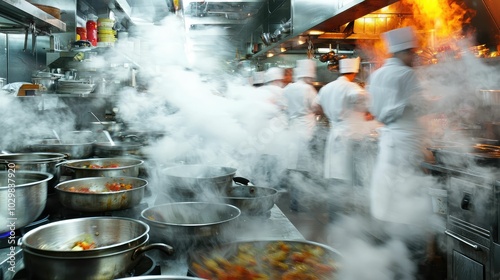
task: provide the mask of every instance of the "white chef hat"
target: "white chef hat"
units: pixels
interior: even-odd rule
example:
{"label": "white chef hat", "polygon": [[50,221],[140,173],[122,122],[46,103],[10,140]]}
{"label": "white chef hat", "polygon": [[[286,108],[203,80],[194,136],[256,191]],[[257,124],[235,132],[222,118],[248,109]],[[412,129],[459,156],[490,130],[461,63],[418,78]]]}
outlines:
{"label": "white chef hat", "polygon": [[263,84],[264,82],[264,71],[257,71],[253,73],[252,78],[252,84],[254,85]]}
{"label": "white chef hat", "polygon": [[359,73],[360,59],[359,57],[356,58],[346,58],[339,60],[339,72],[342,73]]}
{"label": "white chef hat", "polygon": [[297,60],[296,63],[296,67],[295,71],[296,77],[297,78],[309,77],[315,79],[316,77],[316,62],[310,59],[304,59],[302,60]]}
{"label": "white chef hat", "polygon": [[415,32],[412,26],[407,27],[391,30],[382,34],[389,48],[389,53],[393,53],[401,51],[408,49],[417,48],[417,40]]}
{"label": "white chef hat", "polygon": [[284,78],[284,69],[277,67],[271,67],[266,71],[264,79],[264,83],[266,83],[277,80],[283,80]]}

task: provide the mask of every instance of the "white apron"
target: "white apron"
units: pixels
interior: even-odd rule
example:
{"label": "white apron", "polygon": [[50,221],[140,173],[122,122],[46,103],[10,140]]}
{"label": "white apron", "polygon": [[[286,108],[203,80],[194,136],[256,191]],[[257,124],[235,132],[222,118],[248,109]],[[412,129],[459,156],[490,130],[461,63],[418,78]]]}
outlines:
{"label": "white apron", "polygon": [[288,141],[286,160],[286,168],[294,170],[309,171],[309,167],[311,164],[311,157],[309,149],[309,142],[313,136],[315,124],[316,124],[314,115],[306,115],[306,116],[295,118],[289,120]]}
{"label": "white apron", "polygon": [[425,223],[426,215],[428,211],[428,197],[422,194],[426,187],[425,179],[421,170],[420,165],[424,158],[422,150],[422,131],[416,122],[406,121],[404,117],[395,124],[390,124],[379,129],[379,151],[375,165],[371,182],[370,205],[372,215],[376,218],[385,221],[399,223],[416,225]]}

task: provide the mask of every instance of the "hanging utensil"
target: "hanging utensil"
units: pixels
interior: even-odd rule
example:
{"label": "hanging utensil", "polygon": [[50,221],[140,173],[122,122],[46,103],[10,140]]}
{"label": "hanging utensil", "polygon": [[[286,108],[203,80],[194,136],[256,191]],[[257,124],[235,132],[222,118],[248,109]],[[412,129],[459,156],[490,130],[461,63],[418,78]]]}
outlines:
{"label": "hanging utensil", "polygon": [[104,123],[100,121],[100,120],[93,112],[89,111],[89,113],[93,115],[96,120],[102,125],[104,125]]}

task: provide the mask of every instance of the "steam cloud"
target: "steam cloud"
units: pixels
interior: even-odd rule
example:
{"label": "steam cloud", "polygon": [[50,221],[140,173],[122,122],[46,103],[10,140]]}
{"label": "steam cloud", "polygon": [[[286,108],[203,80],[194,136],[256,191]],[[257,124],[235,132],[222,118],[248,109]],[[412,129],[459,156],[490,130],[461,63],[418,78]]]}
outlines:
{"label": "steam cloud", "polygon": [[[212,43],[220,48],[192,53],[185,52],[185,42],[189,40],[179,19],[171,15],[159,26],[137,27],[136,33],[141,36],[140,76],[148,93],[138,92],[133,88],[124,88],[119,93],[118,105],[120,118],[147,130],[165,132],[165,136],[145,148],[150,169],[150,186],[157,195],[167,187],[162,171],[166,167],[186,163],[197,163],[237,168],[238,175],[257,181],[268,182],[266,178],[256,177],[255,167],[259,162],[259,154],[265,149],[286,149],[286,123],[268,121],[277,111],[257,90],[247,84],[246,73],[230,71],[235,67],[224,62],[229,55],[233,55],[234,46],[217,38]],[[495,89],[500,87],[499,81],[500,69],[485,65],[482,61],[466,53],[462,58],[417,69],[426,90],[426,95],[433,100],[423,109],[432,114],[428,122],[433,140],[452,141],[466,143],[471,141],[467,135],[459,135],[457,127],[465,122],[474,125],[480,120],[488,119],[492,116],[478,116],[482,105],[474,94],[479,88]],[[373,242],[373,232],[366,208],[370,166],[362,166],[360,172],[365,176],[364,186],[356,190],[353,200],[359,209],[354,214],[345,216],[330,227],[331,232],[329,244],[341,251],[345,259],[341,279],[392,279],[396,274],[402,279],[413,279],[416,268],[408,259],[409,253],[402,240],[400,232],[388,232],[387,242],[382,245]],[[4,115],[0,125],[1,136],[0,145],[1,149],[15,149],[24,144],[26,137],[46,133],[57,127],[61,131],[74,131],[77,116],[69,112],[48,114],[26,109],[26,105],[8,95],[0,95],[0,108]],[[292,184],[301,190],[305,198],[319,204],[328,202],[331,198],[342,194],[330,187],[327,197],[324,187],[304,178],[297,178]],[[441,187],[438,182],[426,176],[412,179],[404,183],[420,185],[422,192],[418,194],[419,198],[430,200],[425,194],[428,187]],[[422,215],[421,220],[429,220],[429,208],[400,201],[412,215]],[[271,164],[260,167],[277,169],[274,176],[285,170],[280,161],[277,165]],[[115,47],[117,52],[126,52],[125,47],[119,44]],[[321,166],[321,158],[316,158],[315,166]],[[112,61],[119,58],[108,57]]]}

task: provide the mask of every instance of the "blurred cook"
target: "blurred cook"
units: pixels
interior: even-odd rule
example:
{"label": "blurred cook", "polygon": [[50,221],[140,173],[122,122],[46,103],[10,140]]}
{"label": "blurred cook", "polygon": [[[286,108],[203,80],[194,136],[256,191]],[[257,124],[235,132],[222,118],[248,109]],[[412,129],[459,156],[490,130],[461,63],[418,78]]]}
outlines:
{"label": "blurred cook", "polygon": [[371,114],[386,126],[380,129],[379,152],[373,174],[371,190],[371,212],[374,217],[383,221],[412,224],[417,216],[413,217],[405,208],[409,205],[399,203],[413,191],[405,188],[399,183],[404,182],[404,185],[408,185],[408,181],[401,178],[422,174],[420,165],[424,158],[422,143],[425,131],[419,122],[420,112],[419,108],[422,101],[422,88],[415,72],[412,68],[417,41],[414,29],[410,26],[383,33],[384,38],[388,46],[391,57],[385,60],[383,66],[372,73],[368,80],[367,90],[372,95]]}
{"label": "blurred cook", "polygon": [[[311,164],[311,157],[309,143],[313,136],[316,123],[316,116],[313,107],[314,101],[317,95],[317,91],[312,84],[316,77],[316,62],[310,59],[298,60],[294,71],[295,75],[296,81],[287,85],[284,89],[284,96],[286,103],[286,109],[289,125],[289,137],[287,145],[287,169],[302,177],[307,177]],[[292,210],[298,210],[294,205],[294,199],[292,196]]]}
{"label": "blurred cook", "polygon": [[386,125],[379,129],[379,149],[371,181],[370,206],[372,215],[379,226],[386,234],[386,241],[390,238],[403,241],[407,247],[415,264],[422,264],[427,257],[426,250],[429,234],[427,226],[430,204],[426,191],[433,183],[430,176],[425,176],[420,166],[424,158],[424,151],[423,142],[425,135],[424,127],[418,122],[425,108],[422,87],[412,66],[417,45],[416,33],[412,27],[405,27],[386,32],[382,34],[388,46],[388,50],[391,55],[382,66],[370,75],[367,85],[367,91],[371,94],[372,103],[369,109],[374,118]]}
{"label": "blurred cook", "polygon": [[262,137],[258,139],[262,141],[263,147],[262,154],[259,159],[253,172],[254,180],[261,185],[266,185],[279,189],[284,187],[280,185],[282,173],[284,169],[285,155],[286,154],[283,143],[286,139],[285,133],[288,125],[288,121],[285,113],[286,106],[283,95],[284,87],[283,79],[285,70],[278,67],[272,67],[264,72],[264,85],[259,88],[259,92],[264,95],[265,101],[273,105],[273,110],[269,111],[268,122],[260,129]]}
{"label": "blurred cook", "polygon": [[329,202],[337,209],[331,209],[331,220],[335,216],[337,211],[344,210],[352,201],[352,187],[355,182],[355,167],[354,156],[355,140],[358,144],[369,134],[370,130],[365,117],[366,112],[368,112],[368,105],[369,97],[367,92],[354,81],[359,71],[360,61],[360,57],[356,58],[347,58],[339,60],[339,71],[341,75],[334,81],[329,83],[320,89],[316,102],[316,107],[317,113],[322,113],[326,115],[329,120],[330,126],[330,130],[325,149],[324,172],[324,178],[329,181],[329,185],[333,198],[337,198],[342,197],[342,199]]}
{"label": "blurred cook", "polygon": [[268,99],[271,103],[275,105],[281,110],[285,109],[285,104],[283,98],[283,91],[285,86],[284,81],[284,76],[285,70],[281,68],[277,67],[272,67],[265,71],[263,80],[264,84],[260,89],[268,91],[269,95],[269,99]]}

